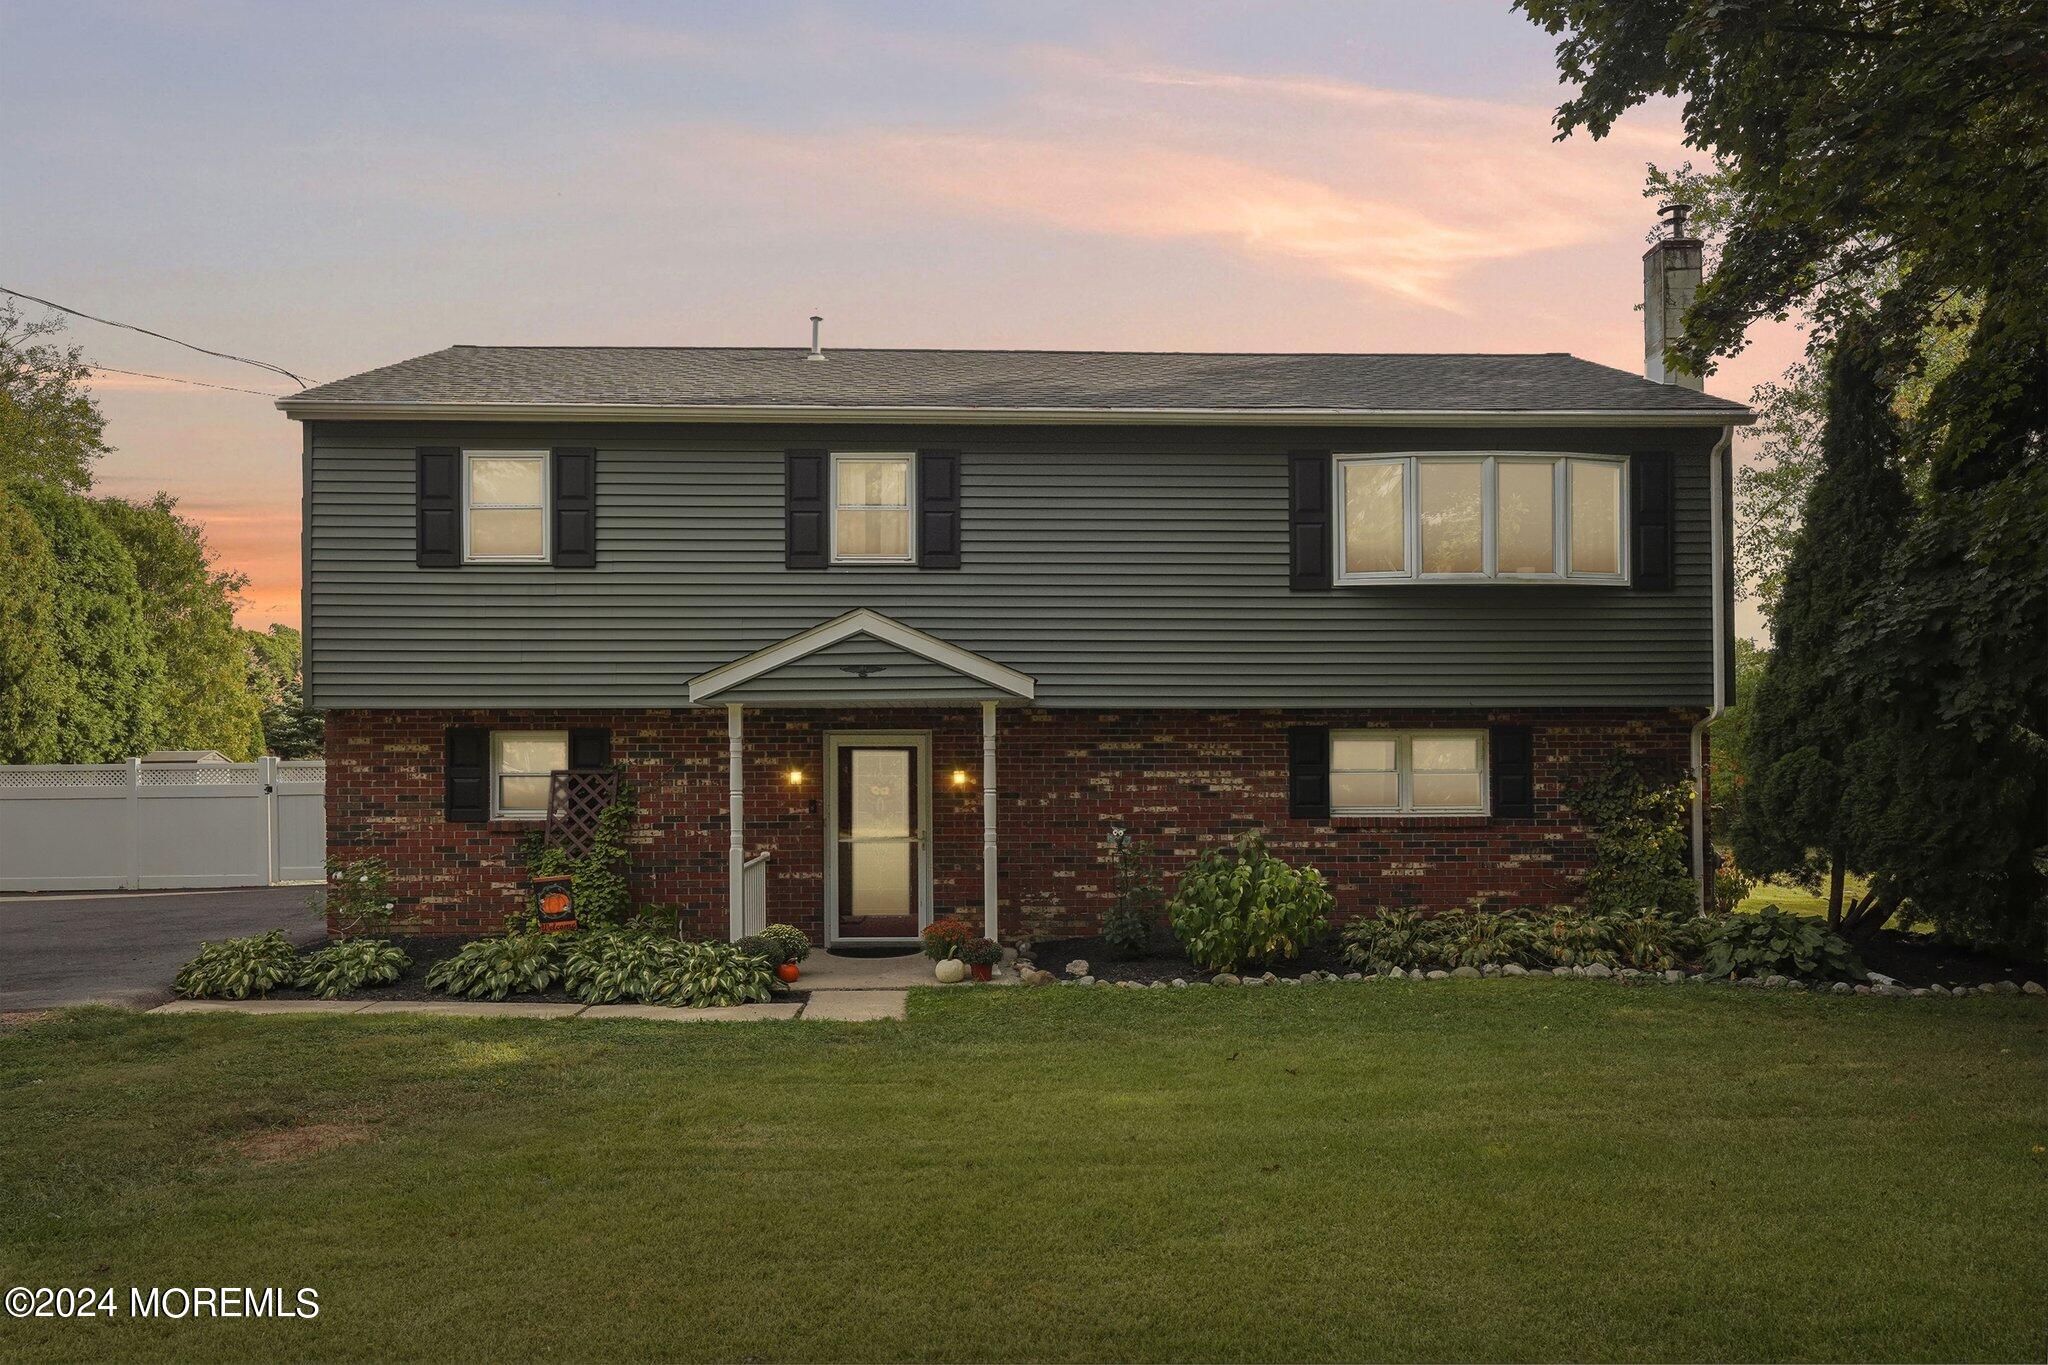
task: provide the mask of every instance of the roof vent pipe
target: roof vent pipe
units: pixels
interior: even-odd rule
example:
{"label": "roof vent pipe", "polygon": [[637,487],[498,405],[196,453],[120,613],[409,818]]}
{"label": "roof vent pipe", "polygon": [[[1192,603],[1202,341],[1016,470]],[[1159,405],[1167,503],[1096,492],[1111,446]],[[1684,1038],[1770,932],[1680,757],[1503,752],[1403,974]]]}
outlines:
{"label": "roof vent pipe", "polygon": [[823,319],[821,315],[812,315],[810,319],[812,330],[811,346],[807,359],[821,361],[824,357],[821,344],[821,326]]}

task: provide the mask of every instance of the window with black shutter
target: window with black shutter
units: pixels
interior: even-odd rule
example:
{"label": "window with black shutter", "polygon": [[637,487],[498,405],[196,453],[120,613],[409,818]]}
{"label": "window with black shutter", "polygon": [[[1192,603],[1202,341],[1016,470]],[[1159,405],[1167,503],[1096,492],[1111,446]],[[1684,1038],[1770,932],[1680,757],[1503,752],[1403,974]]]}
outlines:
{"label": "window with black shutter", "polygon": [[1322,726],[1302,726],[1288,729],[1289,765],[1289,814],[1294,819],[1328,819],[1331,807],[1330,798],[1329,728]]}
{"label": "window with black shutter", "polygon": [[490,756],[489,732],[483,727],[457,726],[447,728],[445,737],[444,810],[446,820],[452,823],[483,823],[489,819]]}
{"label": "window with black shutter", "polygon": [[792,570],[822,570],[828,566],[829,548],[827,533],[827,452],[820,450],[790,450],[785,455],[785,565]]}
{"label": "window with black shutter", "polygon": [[1633,587],[1639,590],[1671,590],[1675,585],[1675,473],[1673,456],[1667,452],[1639,452],[1630,459],[1631,563]]}
{"label": "window with black shutter", "polygon": [[1491,772],[1491,814],[1496,818],[1534,818],[1533,737],[1531,727],[1524,725],[1499,725],[1491,728],[1489,735],[1489,756]]}
{"label": "window with black shutter", "polygon": [[600,770],[611,767],[611,739],[609,730],[601,728],[570,729],[568,748],[569,768],[576,770]]}
{"label": "window with black shutter", "polygon": [[461,507],[460,485],[462,465],[461,451],[455,448],[421,448],[416,451],[416,564],[422,568],[455,568],[462,564]]}
{"label": "window with black shutter", "polygon": [[1332,586],[1332,534],[1330,458],[1326,452],[1295,452],[1289,455],[1289,589],[1299,591],[1326,589]]}
{"label": "window with black shutter", "polygon": [[925,569],[957,569],[961,567],[961,505],[960,456],[957,451],[928,450],[919,453],[916,486],[919,514],[917,544],[918,566]]}
{"label": "window with black shutter", "polygon": [[553,451],[553,510],[552,561],[556,568],[594,568],[596,564],[595,541],[595,450],[586,448],[561,448]]}

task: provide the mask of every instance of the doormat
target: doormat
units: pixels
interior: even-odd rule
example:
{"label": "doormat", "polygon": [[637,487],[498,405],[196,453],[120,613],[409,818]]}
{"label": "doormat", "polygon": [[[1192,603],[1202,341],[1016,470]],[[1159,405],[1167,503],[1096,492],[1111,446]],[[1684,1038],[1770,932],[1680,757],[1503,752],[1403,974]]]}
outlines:
{"label": "doormat", "polygon": [[916,955],[922,951],[920,947],[913,945],[836,945],[827,950],[827,955],[832,957],[869,959],[902,957]]}

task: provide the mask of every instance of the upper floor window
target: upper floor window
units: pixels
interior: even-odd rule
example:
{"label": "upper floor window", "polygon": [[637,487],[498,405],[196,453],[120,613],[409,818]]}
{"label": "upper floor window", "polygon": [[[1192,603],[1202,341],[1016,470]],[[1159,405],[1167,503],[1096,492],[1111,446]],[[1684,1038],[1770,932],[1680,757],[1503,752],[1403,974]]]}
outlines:
{"label": "upper floor window", "polygon": [[469,562],[547,562],[548,453],[541,451],[489,451],[464,451],[464,559]]}
{"label": "upper floor window", "polygon": [[491,815],[493,819],[546,819],[551,773],[569,768],[569,738],[567,730],[546,731],[494,731],[491,735]]}
{"label": "upper floor window", "polygon": [[831,560],[836,563],[914,563],[911,501],[913,490],[912,457],[908,454],[835,453],[832,458],[833,502],[831,524]]}
{"label": "upper floor window", "polygon": [[1514,454],[1341,456],[1336,461],[1338,519],[1336,579],[1352,583],[1421,580],[1536,579],[1626,583],[1624,516],[1627,468],[1625,457]]}
{"label": "upper floor window", "polygon": [[1334,815],[1484,813],[1486,809],[1486,737],[1483,731],[1333,731],[1330,738],[1330,805]]}

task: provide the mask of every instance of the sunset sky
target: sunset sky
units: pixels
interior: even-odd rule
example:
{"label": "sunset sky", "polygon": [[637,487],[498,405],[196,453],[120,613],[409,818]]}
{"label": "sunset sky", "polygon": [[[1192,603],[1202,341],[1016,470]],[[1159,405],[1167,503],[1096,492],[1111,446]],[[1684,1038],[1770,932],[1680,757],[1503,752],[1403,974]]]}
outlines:
{"label": "sunset sky", "polygon": [[[1550,140],[1557,86],[1550,38],[1496,0],[1395,0],[1338,5],[1138,3],[585,5],[188,3],[1,3],[0,284],[327,379],[454,343],[802,344],[818,311],[829,345],[1256,350],[1564,351],[1633,370],[1641,367],[1640,252],[1655,211],[1641,196],[1644,163],[1685,160],[1672,106],[1640,109],[1603,142]],[[222,560],[253,577],[243,623],[298,620],[298,430],[262,397],[105,374],[93,386],[110,420],[101,489],[130,496],[165,488],[205,525]],[[75,321],[70,332],[99,364],[283,393],[284,381],[127,332]],[[1738,399],[1797,355],[1796,331],[1765,330],[1708,387]]]}

